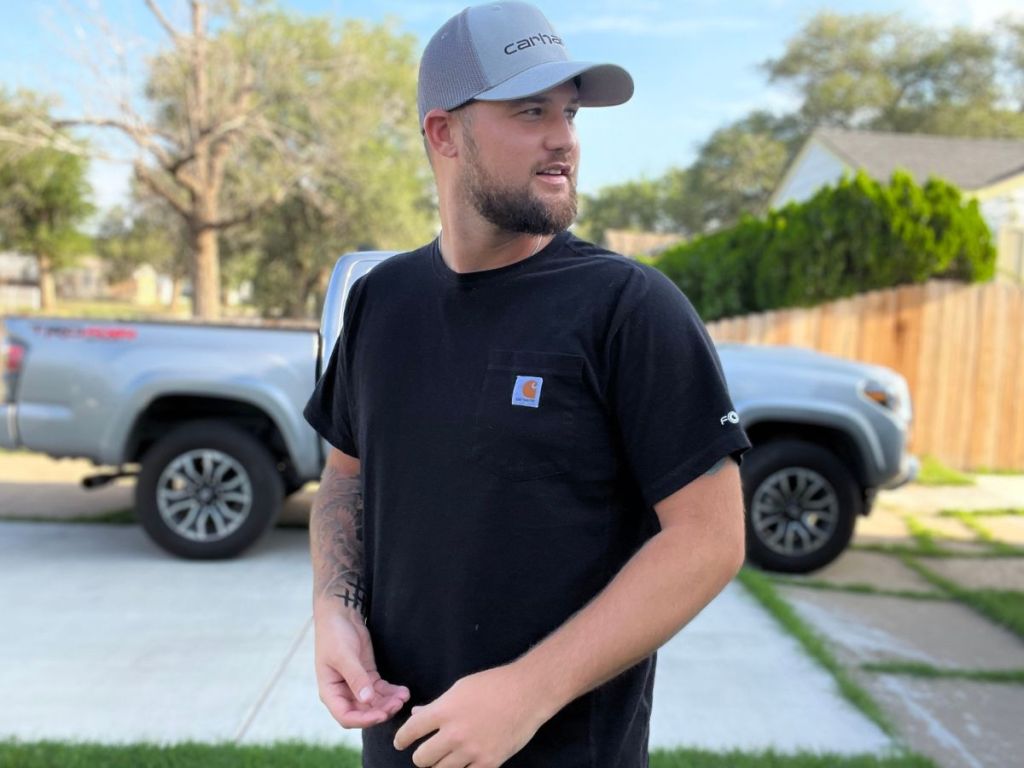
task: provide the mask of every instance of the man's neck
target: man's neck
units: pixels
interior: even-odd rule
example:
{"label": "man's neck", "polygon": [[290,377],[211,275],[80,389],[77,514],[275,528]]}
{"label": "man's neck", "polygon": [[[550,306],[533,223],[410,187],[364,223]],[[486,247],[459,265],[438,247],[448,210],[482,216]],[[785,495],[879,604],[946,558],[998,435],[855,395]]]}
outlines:
{"label": "man's neck", "polygon": [[440,238],[441,255],[446,265],[453,271],[459,273],[477,272],[506,266],[533,256],[551,242],[553,235],[538,235],[510,232],[498,229],[478,217],[475,213],[471,216],[464,216],[458,222],[454,216],[442,216],[442,232]]}

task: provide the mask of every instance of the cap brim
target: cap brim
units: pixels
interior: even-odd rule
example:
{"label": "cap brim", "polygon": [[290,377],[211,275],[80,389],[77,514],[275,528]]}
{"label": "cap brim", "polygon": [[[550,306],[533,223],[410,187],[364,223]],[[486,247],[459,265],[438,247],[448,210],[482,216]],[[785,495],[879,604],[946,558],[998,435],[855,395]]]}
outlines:
{"label": "cap brim", "polygon": [[501,83],[475,96],[477,100],[492,101],[514,100],[536,95],[580,76],[579,97],[581,106],[595,107],[619,105],[629,100],[633,94],[634,88],[633,80],[626,70],[616,65],[569,61],[555,61],[540,64],[516,75]]}

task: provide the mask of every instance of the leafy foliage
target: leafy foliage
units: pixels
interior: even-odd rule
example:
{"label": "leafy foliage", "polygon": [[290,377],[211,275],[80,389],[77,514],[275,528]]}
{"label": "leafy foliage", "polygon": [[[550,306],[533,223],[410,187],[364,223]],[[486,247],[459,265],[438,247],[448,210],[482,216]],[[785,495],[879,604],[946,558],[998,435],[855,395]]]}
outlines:
{"label": "leafy foliage", "polygon": [[[36,256],[39,261],[43,308],[50,308],[55,300],[53,273],[74,263],[76,258],[91,249],[91,240],[79,229],[94,209],[90,199],[92,192],[87,180],[88,162],[83,155],[81,145],[72,144],[64,134],[54,133],[50,141],[30,143],[0,142],[0,247],[16,249]],[[50,125],[49,104],[29,91],[10,94],[0,89],[0,127],[14,135],[29,123]]]}
{"label": "leafy foliage", "polygon": [[[350,20],[339,28],[320,20],[302,21],[301,47],[310,57],[333,64],[318,82],[322,99],[295,103],[282,115],[303,138],[306,157],[303,175],[286,196],[245,230],[235,229],[221,239],[230,281],[251,280],[255,302],[265,314],[276,316],[316,316],[332,265],[342,253],[360,248],[408,249],[430,238],[435,224],[429,171],[415,117],[416,59],[413,37],[395,34],[388,25],[372,26]],[[227,178],[228,189],[245,188],[258,180],[247,175],[244,164]],[[286,26],[297,22],[275,18],[274,23]],[[302,82],[294,82],[284,90],[302,88]]]}
{"label": "leafy foliage", "polygon": [[1012,68],[1020,51],[1010,48],[1001,51],[994,33],[957,27],[944,32],[908,22],[895,15],[841,15],[826,11],[815,15],[789,43],[783,55],[762,65],[771,82],[790,85],[803,97],[798,116],[807,129],[822,126],[983,137],[1024,137],[1024,116],[1005,103],[1012,94],[1004,93],[997,75],[1001,62]]}
{"label": "leafy foliage", "polygon": [[579,231],[597,241],[608,228],[644,229],[690,236],[711,233],[736,224],[745,215],[762,215],[788,163],[815,128],[823,126],[969,137],[1024,138],[1024,23],[1005,18],[992,32],[955,28],[941,31],[888,15],[841,15],[825,11],[814,16],[788,42],[783,55],[762,65],[769,82],[793,90],[801,100],[798,109],[782,115],[758,110],[716,129],[699,148],[692,165],[669,169],[663,176],[650,180],[612,185],[584,198]]}
{"label": "leafy foliage", "polygon": [[823,189],[805,203],[792,203],[760,220],[747,215],[734,227],[668,250],[654,263],[687,294],[706,321],[754,311],[811,305],[863,291],[924,281],[936,275],[966,281],[984,281],[994,274],[996,252],[975,200],[964,202],[957,187],[933,178],[920,188],[906,172],[896,172],[888,185],[876,182],[862,172]]}
{"label": "leafy foliage", "polygon": [[[137,155],[133,167],[136,181],[180,221],[170,228],[172,241],[182,232],[190,253],[195,315],[212,319],[220,314],[221,248],[226,247],[234,263],[225,265],[229,280],[251,277],[266,308],[287,313],[306,304],[306,294],[289,298],[285,291],[302,291],[317,283],[340,249],[369,241],[405,246],[429,233],[431,220],[427,168],[415,120],[415,38],[396,33],[390,24],[371,25],[289,13],[268,0],[196,1],[189,4],[190,28],[177,28],[153,2],[148,7],[166,34],[169,43],[147,61],[142,100],[121,99],[113,115],[66,117],[60,124],[116,130],[136,145]],[[132,249],[123,230],[106,243],[123,260]],[[131,224],[136,240],[144,234]],[[298,239],[283,245],[281,236]]]}
{"label": "leafy foliage", "polygon": [[664,182],[641,179],[607,187],[595,195],[581,194],[581,213],[578,231],[581,236],[595,242],[602,242],[608,229],[659,231],[663,229],[662,217],[665,195]]}
{"label": "leafy foliage", "polygon": [[158,271],[179,280],[188,276],[190,262],[189,245],[183,222],[165,203],[136,186],[133,195],[133,205],[128,209],[118,206],[108,211],[100,223],[96,238],[96,251],[106,261],[108,278],[115,282],[128,278],[137,266],[148,264]]}

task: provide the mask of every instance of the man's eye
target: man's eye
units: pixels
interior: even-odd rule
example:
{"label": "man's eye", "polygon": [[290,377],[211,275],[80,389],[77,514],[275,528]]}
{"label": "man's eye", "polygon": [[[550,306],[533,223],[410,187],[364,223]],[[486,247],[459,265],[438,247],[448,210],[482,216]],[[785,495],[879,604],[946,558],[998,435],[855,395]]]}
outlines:
{"label": "man's eye", "polygon": [[570,109],[566,111],[566,115],[570,121],[574,121],[578,114],[579,109]]}
{"label": "man's eye", "polygon": [[537,107],[533,107],[535,108],[530,108],[523,110],[522,114],[533,116],[540,116],[542,112],[541,108]]}

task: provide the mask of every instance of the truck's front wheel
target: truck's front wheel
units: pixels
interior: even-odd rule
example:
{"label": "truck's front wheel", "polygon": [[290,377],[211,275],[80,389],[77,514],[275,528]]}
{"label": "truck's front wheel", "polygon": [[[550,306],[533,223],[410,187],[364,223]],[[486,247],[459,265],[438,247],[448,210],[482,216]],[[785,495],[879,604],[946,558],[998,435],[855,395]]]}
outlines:
{"label": "truck's front wheel", "polygon": [[862,495],[851,473],[835,455],[824,447],[798,440],[776,440],[756,446],[744,457],[742,469],[746,514],[748,559],[769,570],[796,573],[803,573],[823,567],[841,554],[851,540],[856,520],[862,508]]}
{"label": "truck's front wheel", "polygon": [[226,422],[196,421],[178,427],[152,446],[144,456],[136,488],[136,510],[143,527],[155,542],[172,554],[195,559],[217,559],[235,556],[251,545],[264,533],[279,511],[283,495],[282,480],[268,451],[250,434]]}

